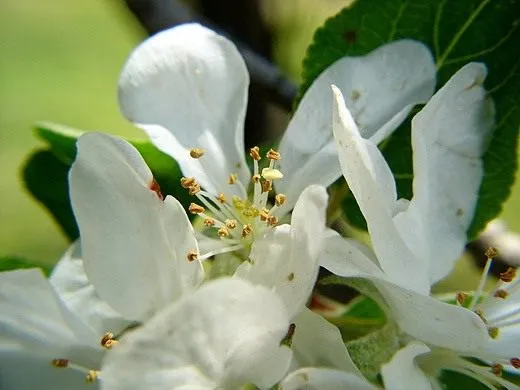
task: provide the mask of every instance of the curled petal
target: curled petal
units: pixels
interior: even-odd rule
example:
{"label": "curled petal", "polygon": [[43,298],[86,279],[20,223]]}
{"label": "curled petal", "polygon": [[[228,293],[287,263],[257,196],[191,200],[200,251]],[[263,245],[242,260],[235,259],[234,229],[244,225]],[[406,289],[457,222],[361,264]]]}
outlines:
{"label": "curled petal", "polygon": [[411,342],[404,348],[397,352],[389,362],[382,366],[382,373],[385,389],[392,390],[432,390],[429,378],[426,375],[417,365],[415,361],[416,357],[430,352],[430,348],[424,344],[419,342]]}
{"label": "curled petal", "polygon": [[341,390],[345,389],[352,390],[376,390],[377,388],[361,377],[352,373],[326,368],[322,368],[309,367],[297,370],[289,374],[279,386],[279,390],[320,390],[324,389],[331,390]]}

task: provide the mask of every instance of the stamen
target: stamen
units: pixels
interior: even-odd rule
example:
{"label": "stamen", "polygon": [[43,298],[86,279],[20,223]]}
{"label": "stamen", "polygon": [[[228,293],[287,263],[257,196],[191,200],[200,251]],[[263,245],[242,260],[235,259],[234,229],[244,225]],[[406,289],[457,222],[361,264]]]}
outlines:
{"label": "stamen", "polygon": [[507,283],[512,282],[516,275],[516,269],[512,267],[509,267],[506,272],[500,273],[500,280]]}
{"label": "stamen", "polygon": [[489,336],[493,339],[496,339],[499,335],[499,328],[495,327],[490,327],[488,328],[488,332]]}
{"label": "stamen", "polygon": [[226,203],[226,198],[224,194],[225,193],[219,193],[216,198],[218,202],[222,204]]}
{"label": "stamen", "polygon": [[218,229],[217,233],[219,237],[229,237],[230,234],[227,228],[223,227],[219,228],[221,229]]}
{"label": "stamen", "polygon": [[164,200],[164,196],[161,191],[160,187],[158,183],[154,178],[151,183],[149,185],[149,189],[154,192],[155,192],[159,199]]}
{"label": "stamen", "polygon": [[238,245],[235,245],[211,251],[199,257],[199,261],[203,261],[213,256],[220,254],[236,251],[244,248],[245,247],[241,244],[236,244]]}
{"label": "stamen", "polygon": [[190,150],[190,156],[195,159],[197,159],[203,156],[205,152],[204,149],[198,148],[193,148],[191,149]]}
{"label": "stamen", "polygon": [[230,174],[228,178],[228,184],[231,185],[235,184],[237,182],[238,178],[237,174],[233,173],[234,174]]}
{"label": "stamen", "polygon": [[204,218],[203,224],[207,227],[213,227],[215,224],[215,220],[212,218],[206,218],[205,220]]}
{"label": "stamen", "polygon": [[267,221],[267,220],[269,216],[269,209],[268,211],[265,207],[264,209],[260,210],[259,214],[261,222],[262,221]]}
{"label": "stamen", "polygon": [[250,149],[250,156],[251,156],[253,160],[258,161],[261,159],[259,147],[257,146],[256,146]]}
{"label": "stamen", "polygon": [[496,248],[492,247],[488,247],[485,252],[486,257],[489,259],[493,259],[498,256],[498,252]]}
{"label": "stamen", "polygon": [[119,343],[118,341],[114,339],[114,335],[112,332],[108,332],[104,334],[100,342],[101,346],[107,349],[111,349],[111,348]]}
{"label": "stamen", "polygon": [[188,191],[189,195],[195,195],[200,192],[201,188],[199,184],[197,183],[188,188]]}
{"label": "stamen", "polygon": [[478,287],[468,308],[470,310],[474,310],[475,307],[479,300],[481,294],[482,294],[484,287],[486,283],[489,272],[492,262],[492,258],[488,257],[480,279]]}
{"label": "stamen", "polygon": [[195,184],[196,184],[196,179],[193,177],[183,177],[180,179],[180,183],[183,188],[187,189]]}
{"label": "stamen", "polygon": [[516,357],[510,359],[510,363],[514,368],[519,369],[520,369],[520,358]]}
{"label": "stamen", "polygon": [[275,160],[277,161],[281,159],[281,157],[280,153],[274,150],[275,149],[271,149],[266,153],[266,157],[270,160]]}
{"label": "stamen", "polygon": [[195,214],[199,214],[204,212],[205,211],[204,207],[201,206],[197,204],[192,202],[190,204],[188,209],[190,213]]}
{"label": "stamen", "polygon": [[53,359],[51,362],[51,363],[54,367],[61,368],[65,368],[69,366],[69,359],[59,358],[57,359]]}
{"label": "stamen", "polygon": [[498,289],[494,294],[494,297],[503,299],[507,298],[509,294],[508,293],[506,290],[502,289]]}
{"label": "stamen", "polygon": [[457,302],[459,305],[463,305],[465,301],[468,297],[468,294],[467,294],[463,292],[457,292],[456,297]]}
{"label": "stamen", "polygon": [[296,326],[293,322],[289,326],[286,336],[281,340],[280,345],[284,345],[288,347],[291,347],[292,345],[292,340],[295,332]]}
{"label": "stamen", "polygon": [[286,199],[286,195],[282,193],[275,195],[275,205],[279,207],[283,205],[285,203]]}
{"label": "stamen", "polygon": [[260,183],[261,176],[257,174],[256,174],[252,176],[252,182],[255,184]]}
{"label": "stamen", "polygon": [[243,238],[244,238],[251,234],[253,230],[251,225],[249,224],[247,224],[243,226],[242,232],[241,234]]}
{"label": "stamen", "polygon": [[278,222],[278,218],[276,216],[272,215],[269,215],[267,219],[267,224],[270,226],[275,226]]}
{"label": "stamen", "polygon": [[86,381],[89,383],[91,383],[95,382],[98,378],[100,374],[100,371],[96,370],[90,370],[87,375],[86,377]]}
{"label": "stamen", "polygon": [[228,229],[235,229],[237,225],[237,221],[233,219],[227,219],[226,221],[225,219],[225,224]]}
{"label": "stamen", "polygon": [[193,261],[197,260],[198,256],[198,255],[197,251],[193,250],[189,250],[187,254],[187,258],[189,262],[193,262]]}
{"label": "stamen", "polygon": [[503,373],[503,369],[504,369],[503,365],[499,364],[495,364],[491,365],[491,372],[496,376],[501,377]]}
{"label": "stamen", "polygon": [[277,169],[273,168],[264,168],[263,167],[261,176],[265,179],[270,181],[277,180],[278,180],[284,177],[283,176],[282,172]]}
{"label": "stamen", "polygon": [[269,180],[264,180],[262,183],[262,190],[264,193],[268,193],[272,188],[272,182]]}

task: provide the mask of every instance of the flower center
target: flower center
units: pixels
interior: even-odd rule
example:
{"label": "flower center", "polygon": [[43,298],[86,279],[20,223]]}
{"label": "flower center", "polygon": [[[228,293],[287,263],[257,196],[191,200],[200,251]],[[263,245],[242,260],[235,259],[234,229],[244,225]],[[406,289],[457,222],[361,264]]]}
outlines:
{"label": "flower center", "polygon": [[[208,236],[217,236],[223,244],[199,256],[192,250],[187,255],[188,260],[192,261],[196,259],[203,261],[216,255],[225,253],[245,251],[247,258],[254,240],[263,236],[268,229],[277,225],[280,217],[276,215],[278,208],[286,202],[285,194],[277,194],[274,198],[274,204],[269,208],[269,196],[273,189],[272,182],[284,176],[276,166],[277,162],[281,159],[281,154],[271,148],[265,155],[269,163],[260,170],[260,163],[261,158],[259,146],[252,147],[249,154],[253,161],[253,174],[250,181],[253,187],[251,196],[244,198],[237,196],[227,199],[223,192],[215,196],[202,189],[195,177],[182,177],[181,186],[187,189],[190,195],[195,195],[200,203],[190,203],[189,212],[202,218],[203,225],[207,228],[205,232]],[[231,172],[228,177],[228,182],[223,185],[239,186],[242,193],[247,194],[248,183],[242,183],[239,179],[237,174]],[[198,148],[190,149],[190,157],[195,158],[203,158],[204,150]]]}

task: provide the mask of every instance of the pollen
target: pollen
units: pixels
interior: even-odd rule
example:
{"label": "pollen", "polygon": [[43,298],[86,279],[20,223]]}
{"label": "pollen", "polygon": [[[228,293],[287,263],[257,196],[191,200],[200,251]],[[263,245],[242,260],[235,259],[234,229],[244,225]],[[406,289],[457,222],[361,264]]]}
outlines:
{"label": "pollen", "polygon": [[468,296],[468,294],[463,292],[457,292],[456,297],[456,301],[457,299],[458,304],[463,305]]}
{"label": "pollen", "polygon": [[490,259],[492,259],[498,256],[498,252],[496,248],[492,247],[488,247],[485,252],[486,257]]}
{"label": "pollen", "polygon": [[226,227],[231,230],[236,228],[237,224],[237,221],[233,219],[226,219],[225,222]]}
{"label": "pollen", "polygon": [[250,149],[250,156],[254,159],[252,160],[259,161],[261,159],[259,147],[257,146],[256,146]]}
{"label": "pollen", "polygon": [[281,193],[275,196],[275,205],[279,207],[280,206],[281,206],[285,203],[286,199],[287,198],[285,194]]}
{"label": "pollen", "polygon": [[225,196],[224,193],[219,193],[216,198],[218,202],[222,204],[226,203],[226,201],[227,201]]}
{"label": "pollen", "polygon": [[198,255],[197,251],[193,250],[189,250],[187,253],[187,258],[189,262],[192,262],[198,259]]}
{"label": "pollen", "polygon": [[190,195],[194,195],[200,192],[201,188],[199,184],[197,183],[196,183],[188,188],[188,192]]}
{"label": "pollen", "polygon": [[89,370],[89,371],[86,377],[86,381],[89,383],[93,383],[94,382],[99,378],[100,372],[101,371],[95,370]]}
{"label": "pollen", "polygon": [[277,169],[273,168],[263,168],[262,171],[261,175],[264,179],[272,181],[281,179],[283,176],[282,172]]}
{"label": "pollen", "polygon": [[224,227],[220,227],[222,228],[218,229],[217,233],[219,237],[224,238],[229,237],[230,234],[227,228]]}
{"label": "pollen", "polygon": [[100,343],[102,347],[107,348],[105,349],[110,349],[119,343],[115,338],[114,340],[114,334],[111,332],[106,332],[101,339]]}
{"label": "pollen", "polygon": [[264,193],[267,192],[271,191],[272,187],[272,182],[269,180],[264,180],[262,183],[262,190]]}
{"label": "pollen", "polygon": [[53,359],[51,362],[51,364],[55,367],[60,368],[64,368],[68,367],[69,363],[69,360],[64,358],[59,358],[57,359]]}
{"label": "pollen", "polygon": [[183,188],[187,189],[196,184],[197,183],[195,178],[193,177],[183,177],[180,179],[180,183]]}
{"label": "pollen", "polygon": [[499,364],[493,364],[491,367],[491,372],[495,375],[499,377],[501,377],[503,373],[503,369],[504,369],[503,365]]}
{"label": "pollen", "polygon": [[253,231],[252,226],[249,224],[247,224],[243,226],[242,232],[241,234],[243,238],[244,238],[250,235]]}
{"label": "pollen", "polygon": [[205,211],[204,207],[201,206],[195,203],[191,203],[188,209],[190,213],[195,214],[199,214],[204,212]]}
{"label": "pollen", "polygon": [[164,196],[161,191],[160,187],[158,183],[154,178],[151,183],[149,185],[149,189],[154,192],[155,192],[159,199],[164,200]]}
{"label": "pollen", "polygon": [[204,149],[198,148],[192,148],[189,153],[192,158],[197,159],[203,156],[205,152]]}
{"label": "pollen", "polygon": [[237,174],[233,173],[234,174],[230,174],[228,178],[228,184],[231,185],[235,184],[237,182],[238,178]]}
{"label": "pollen", "polygon": [[207,227],[213,227],[215,224],[216,223],[214,219],[212,218],[206,218],[205,220],[204,218],[203,224]]}
{"label": "pollen", "polygon": [[270,160],[275,160],[277,161],[281,159],[281,157],[280,153],[274,150],[275,149],[271,149],[266,153],[266,157]]}
{"label": "pollen", "polygon": [[520,358],[516,357],[510,359],[510,362],[513,367],[517,369],[520,369]]}
{"label": "pollen", "polygon": [[254,175],[253,175],[251,179],[253,183],[260,183],[261,176],[257,174],[256,174]]}
{"label": "pollen", "polygon": [[267,224],[270,226],[275,226],[278,222],[278,218],[276,216],[270,215],[267,219]]}
{"label": "pollen", "polygon": [[292,322],[289,326],[286,336],[281,340],[280,345],[284,345],[290,347],[291,347],[292,343],[292,340],[296,329],[296,325],[293,323]]}
{"label": "pollen", "polygon": [[506,290],[502,289],[498,289],[494,294],[494,297],[503,299],[507,298],[509,294],[508,293]]}
{"label": "pollen", "polygon": [[265,207],[264,209],[260,210],[259,214],[261,222],[262,221],[267,221],[267,220],[269,216],[269,209],[268,211]]}
{"label": "pollen", "polygon": [[516,269],[512,267],[509,267],[506,272],[500,273],[500,280],[507,283],[511,282],[515,277],[516,275]]}
{"label": "pollen", "polygon": [[488,328],[488,332],[489,336],[493,339],[496,339],[499,335],[499,329],[496,327],[490,327]]}

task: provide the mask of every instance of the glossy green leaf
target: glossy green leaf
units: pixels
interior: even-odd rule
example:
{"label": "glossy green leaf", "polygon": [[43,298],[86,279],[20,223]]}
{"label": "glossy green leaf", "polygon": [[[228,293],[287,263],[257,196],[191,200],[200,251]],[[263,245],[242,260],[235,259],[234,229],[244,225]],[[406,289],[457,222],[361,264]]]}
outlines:
{"label": "glossy green leaf", "polygon": [[[48,149],[37,151],[30,155],[23,169],[23,177],[26,187],[31,194],[48,209],[69,239],[74,240],[78,235],[78,230],[71,210],[68,189],[67,175],[76,153],[76,140],[84,132],[64,126],[50,123],[41,123],[36,126],[35,131],[36,136],[47,143]],[[160,151],[156,147],[146,140],[129,140],[139,151],[152,171],[164,195],[171,195],[177,198],[186,208],[193,199],[179,184],[182,175],[177,163],[170,157]]]}
{"label": "glossy green leaf", "polygon": [[[363,55],[384,44],[397,39],[408,38],[419,40],[429,46],[436,59],[438,71],[438,87],[442,86],[458,69],[468,62],[479,61],[487,65],[489,74],[485,85],[495,103],[497,114],[497,127],[484,159],[485,171],[476,213],[470,231],[472,237],[484,227],[486,222],[497,216],[510,193],[517,166],[516,150],[520,120],[520,41],[520,0],[358,0],[328,20],[315,34],[313,42],[309,48],[304,63],[300,96],[304,93],[316,77],[327,67],[345,55]],[[409,141],[410,123],[408,122],[399,128],[384,147],[384,153],[397,179],[400,195],[410,198],[412,178],[411,151]],[[362,216],[350,209],[352,202],[346,201],[345,206],[354,223],[359,226]]]}
{"label": "glossy green leaf", "polygon": [[24,258],[17,256],[2,256],[0,259],[0,272],[14,270],[19,269],[36,268],[40,268],[45,275],[47,276],[51,273],[51,269],[48,265],[44,265],[40,263],[36,263]]}

